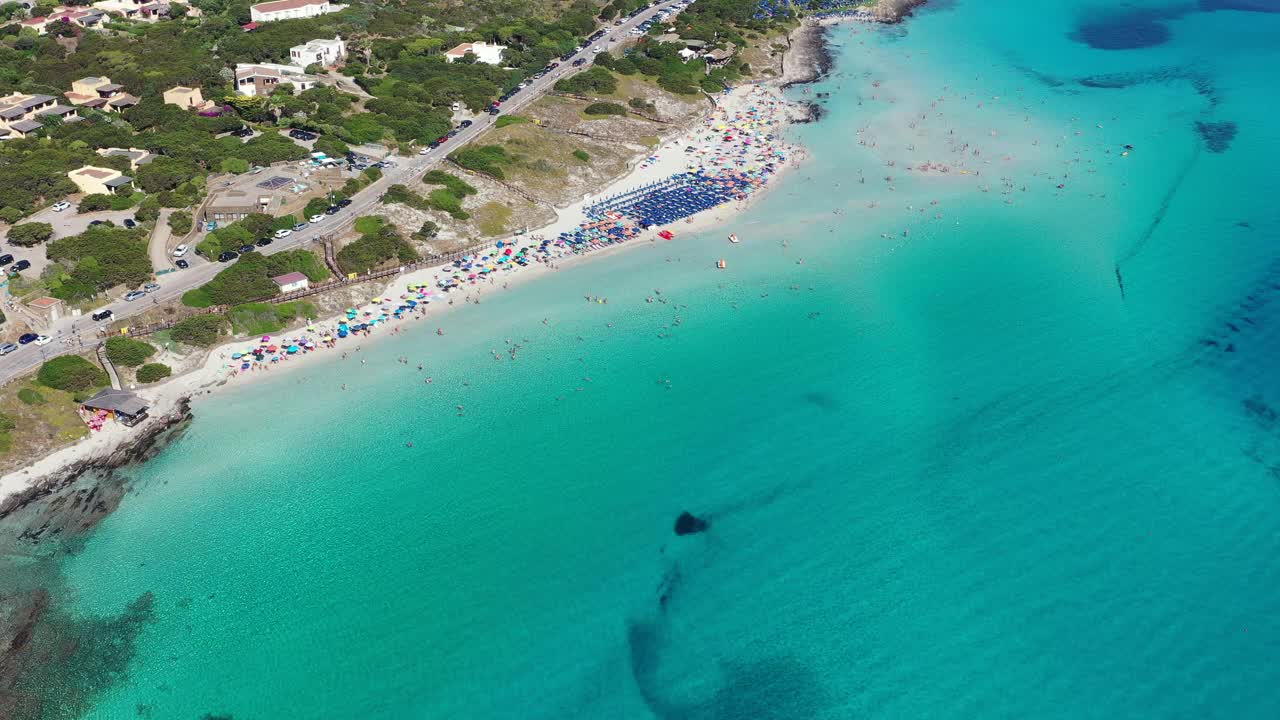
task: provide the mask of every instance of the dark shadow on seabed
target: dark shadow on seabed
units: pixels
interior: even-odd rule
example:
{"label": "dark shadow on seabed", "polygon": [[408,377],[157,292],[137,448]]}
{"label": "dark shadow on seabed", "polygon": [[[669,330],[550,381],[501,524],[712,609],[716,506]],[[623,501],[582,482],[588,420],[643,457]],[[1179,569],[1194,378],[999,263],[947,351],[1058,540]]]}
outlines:
{"label": "dark shadow on seabed", "polygon": [[72,595],[63,578],[60,565],[65,556],[75,554],[101,521],[117,508],[130,490],[130,479],[116,469],[151,458],[184,431],[191,417],[185,401],[171,416],[160,418],[142,435],[106,458],[90,461],[38,482],[29,490],[7,500],[0,509],[0,617],[6,621],[0,624],[0,718],[7,720],[72,720],[85,714],[102,691],[124,681],[135,653],[137,637],[153,615],[153,598],[149,592],[141,595],[115,617],[82,617],[71,614],[60,604]]}

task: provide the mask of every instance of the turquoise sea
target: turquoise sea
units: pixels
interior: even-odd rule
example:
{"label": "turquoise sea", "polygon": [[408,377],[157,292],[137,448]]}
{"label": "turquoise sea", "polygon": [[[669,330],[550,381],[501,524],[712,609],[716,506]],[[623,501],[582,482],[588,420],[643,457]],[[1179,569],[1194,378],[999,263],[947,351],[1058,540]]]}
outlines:
{"label": "turquoise sea", "polygon": [[[1270,114],[1280,99],[1280,6],[1273,2],[1105,3],[957,0],[934,3],[902,26],[832,28],[833,72],[793,95],[823,103],[825,118],[793,130],[812,158],[726,227],[581,263],[361,349],[368,364],[333,360],[198,400],[191,430],[136,475],[122,506],[62,562],[58,606],[107,633],[124,671],[102,676],[69,660],[65,676],[96,678],[71,692],[51,685],[44,716],[100,718],[612,718],[678,720],[842,718],[1280,718],[1280,280],[1279,126]],[[711,521],[706,533],[676,537],[672,524],[686,509]],[[146,592],[154,601],[145,622],[111,621]],[[906,169],[924,162],[949,164],[948,173]]]}

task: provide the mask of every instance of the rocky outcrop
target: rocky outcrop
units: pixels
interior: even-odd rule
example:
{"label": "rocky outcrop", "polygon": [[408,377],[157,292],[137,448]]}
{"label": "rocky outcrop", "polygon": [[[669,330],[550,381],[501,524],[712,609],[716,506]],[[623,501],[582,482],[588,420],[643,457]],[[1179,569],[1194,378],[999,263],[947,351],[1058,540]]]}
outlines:
{"label": "rocky outcrop", "polygon": [[676,535],[681,536],[700,533],[706,531],[709,527],[709,522],[686,511],[681,513],[676,520],[674,528]]}
{"label": "rocky outcrop", "polygon": [[22,528],[17,535],[24,540],[36,541],[50,534],[78,534],[89,530],[116,508],[124,490],[121,483],[113,480],[113,470],[149,459],[159,452],[169,440],[185,429],[191,416],[189,398],[181,398],[170,413],[153,417],[136,428],[137,436],[104,454],[79,461],[55,473],[35,481],[29,488],[6,498],[0,504],[0,517],[13,531],[15,522]]}

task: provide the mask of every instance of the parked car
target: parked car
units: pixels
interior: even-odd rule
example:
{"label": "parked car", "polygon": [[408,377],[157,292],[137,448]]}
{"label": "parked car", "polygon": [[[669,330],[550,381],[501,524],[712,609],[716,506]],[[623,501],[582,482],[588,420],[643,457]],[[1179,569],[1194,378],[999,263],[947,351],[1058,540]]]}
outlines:
{"label": "parked car", "polygon": [[295,139],[306,141],[311,141],[317,139],[318,135],[314,133],[296,129],[289,131],[289,136]]}
{"label": "parked car", "polygon": [[88,223],[89,227],[92,227],[104,224],[107,222],[103,220],[93,220]]}
{"label": "parked car", "polygon": [[48,336],[44,335],[39,335],[33,343],[38,346],[42,346],[50,343],[52,339]]}
{"label": "parked car", "polygon": [[350,205],[352,201],[348,198],[343,198],[336,204],[341,208],[345,208]]}
{"label": "parked car", "polygon": [[95,312],[91,315],[92,321],[97,322],[109,321],[114,318],[114,314],[112,310],[108,309],[104,309]]}
{"label": "parked car", "polygon": [[189,267],[189,263],[185,259],[180,259],[175,262],[176,267],[180,269],[186,269]]}
{"label": "parked car", "polygon": [[124,301],[131,302],[145,297],[147,293],[140,291],[131,291],[124,296]]}
{"label": "parked car", "polygon": [[6,355],[18,350],[18,346],[12,343],[5,343],[0,346],[0,356]]}
{"label": "parked car", "polygon": [[239,247],[237,252],[241,255],[257,251],[255,245],[251,244],[246,244]]}
{"label": "parked car", "polygon": [[4,254],[0,256],[0,268],[14,262],[14,256],[11,254]]}
{"label": "parked car", "polygon": [[464,129],[469,127],[474,123],[470,120],[463,120],[459,125],[460,128]]}
{"label": "parked car", "polygon": [[257,240],[255,244],[259,247],[265,247],[273,243],[274,239],[270,237],[264,237]]}
{"label": "parked car", "polygon": [[424,147],[418,151],[418,155],[424,156],[430,153],[431,147]]}
{"label": "parked car", "polygon": [[325,215],[331,216],[339,212],[342,208],[338,205],[330,205],[325,211]]}
{"label": "parked car", "polygon": [[586,64],[586,58],[579,58],[572,63],[572,67],[580,67]]}
{"label": "parked car", "polygon": [[124,227],[131,229],[135,228],[137,225],[136,221],[132,218],[124,218],[123,223]]}
{"label": "parked car", "polygon": [[11,268],[11,272],[20,272],[27,269],[31,267],[30,261],[23,259],[13,264]]}
{"label": "parked car", "polygon": [[173,257],[182,257],[186,255],[189,251],[189,247],[185,244],[179,244],[172,252]]}
{"label": "parked car", "polygon": [[286,237],[292,234],[292,230],[288,229],[280,229],[274,232],[274,237],[277,239],[281,239]]}
{"label": "parked car", "polygon": [[248,137],[252,136],[254,132],[253,129],[248,126],[244,126],[244,127],[232,132],[232,135],[238,137]]}
{"label": "parked car", "polygon": [[311,224],[316,224],[323,221],[325,218],[324,214],[317,214],[310,217],[308,221]]}
{"label": "parked car", "polygon": [[71,204],[65,200],[56,202],[51,208],[56,212],[62,212],[70,208]]}
{"label": "parked car", "polygon": [[307,222],[301,222],[296,224],[292,227],[292,231],[296,232],[302,230],[307,226]]}
{"label": "parked car", "polygon": [[24,345],[29,344],[37,340],[40,337],[34,333],[25,333],[19,337],[18,342],[20,345]]}
{"label": "parked car", "polygon": [[210,232],[217,229],[218,225],[215,221],[211,221],[205,224],[205,231]]}
{"label": "parked car", "polygon": [[150,282],[145,284],[141,287],[141,290],[147,293],[155,292],[160,289],[160,285],[154,282]]}
{"label": "parked car", "polygon": [[218,260],[220,262],[229,262],[238,258],[239,254],[233,251],[224,251],[219,255]]}

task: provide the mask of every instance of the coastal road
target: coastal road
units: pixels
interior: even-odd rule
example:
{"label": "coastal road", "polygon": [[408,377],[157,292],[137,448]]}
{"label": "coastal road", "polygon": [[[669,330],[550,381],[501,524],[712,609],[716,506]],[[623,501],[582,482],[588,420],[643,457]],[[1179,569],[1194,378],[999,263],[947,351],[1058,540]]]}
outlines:
{"label": "coastal road", "polygon": [[[382,178],[351,198],[353,202],[341,212],[262,249],[267,254],[300,247],[326,236],[333,236],[348,230],[357,218],[376,212],[380,197],[391,184],[413,185],[426,172],[444,161],[449,152],[474,140],[492,127],[498,116],[484,114],[444,144],[426,154],[394,159],[396,166],[385,171]],[[55,340],[44,347],[29,345],[0,358],[0,384],[35,370],[46,358],[96,345],[108,323],[95,323],[86,315],[77,318],[65,317],[43,332]],[[676,4],[676,0],[671,0],[656,5],[618,25],[606,25],[606,35],[589,43],[545,76],[527,81],[527,86],[501,105],[501,114],[511,114],[527,106],[549,92],[556,81],[590,68],[596,46],[609,50],[628,36],[629,31],[658,13]],[[120,300],[105,302],[99,309],[112,309],[116,321],[125,320],[156,305],[179,299],[183,293],[211,280],[225,265],[188,256],[191,268],[157,276],[156,281],[160,288],[146,297],[132,302]],[[574,67],[573,62],[580,59],[587,61],[580,67]]]}

